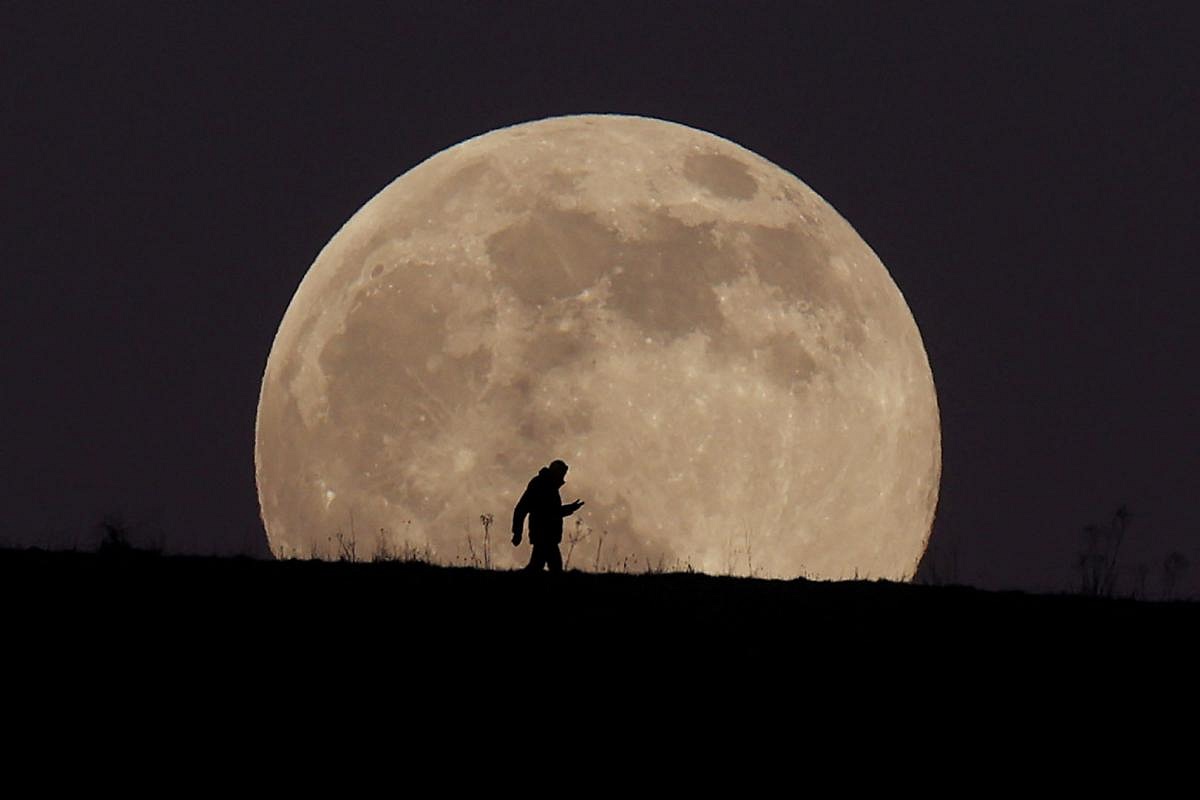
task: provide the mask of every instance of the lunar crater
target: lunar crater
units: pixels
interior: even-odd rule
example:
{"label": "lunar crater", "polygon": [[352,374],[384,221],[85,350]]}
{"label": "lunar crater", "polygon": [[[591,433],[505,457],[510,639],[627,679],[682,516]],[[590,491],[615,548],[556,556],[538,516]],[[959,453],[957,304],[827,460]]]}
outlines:
{"label": "lunar crater", "polygon": [[718,154],[691,154],[685,158],[683,173],[688,179],[720,197],[741,200],[748,200],[754,197],[758,190],[758,183],[751,175],[747,165],[733,158]]}

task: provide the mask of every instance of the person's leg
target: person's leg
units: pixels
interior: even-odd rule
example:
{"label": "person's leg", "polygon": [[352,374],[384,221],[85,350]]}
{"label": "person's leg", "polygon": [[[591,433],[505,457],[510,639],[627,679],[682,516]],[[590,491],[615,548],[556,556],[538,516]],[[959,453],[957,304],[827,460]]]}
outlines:
{"label": "person's leg", "polygon": [[546,563],[546,559],[542,551],[541,547],[537,545],[533,545],[531,549],[531,555],[530,560],[524,570],[534,572],[540,572]]}
{"label": "person's leg", "polygon": [[545,549],[544,559],[551,572],[557,573],[562,571],[562,560],[560,551],[558,545],[548,545]]}

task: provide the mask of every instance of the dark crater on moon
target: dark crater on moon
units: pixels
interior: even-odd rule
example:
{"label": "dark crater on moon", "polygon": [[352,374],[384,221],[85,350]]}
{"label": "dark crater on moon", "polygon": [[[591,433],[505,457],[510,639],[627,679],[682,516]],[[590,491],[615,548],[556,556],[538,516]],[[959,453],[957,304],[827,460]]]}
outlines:
{"label": "dark crater on moon", "polygon": [[524,303],[536,308],[547,302],[572,296],[593,285],[609,270],[614,244],[619,242],[617,236],[591,214],[539,205],[524,219],[493,234],[487,239],[487,248],[499,282],[511,288]]}
{"label": "dark crater on moon", "polygon": [[684,177],[723,198],[745,200],[753,198],[758,189],[758,184],[750,174],[747,166],[741,162],[728,156],[713,154],[693,154],[684,159]]}
{"label": "dark crater on moon", "polygon": [[768,341],[764,349],[766,360],[766,372],[773,381],[785,389],[794,390],[798,385],[806,382],[817,370],[817,363],[803,343],[795,335],[774,335]]}
{"label": "dark crater on moon", "polygon": [[642,217],[646,233],[637,241],[626,241],[592,214],[539,206],[529,217],[492,235],[487,245],[498,282],[511,288],[522,301],[536,309],[574,296],[607,278],[610,288],[610,307],[637,324],[647,335],[672,339],[698,329],[714,332],[722,322],[713,286],[734,276],[736,269],[713,243],[711,227],[686,225],[663,211],[644,210]]}
{"label": "dark crater on moon", "polygon": [[556,304],[541,316],[546,333],[538,339],[529,355],[529,364],[540,371],[546,371],[557,367],[573,365],[594,353],[601,345],[597,340],[598,329],[586,319],[578,305],[567,302]]}
{"label": "dark crater on moon", "polygon": [[545,178],[544,183],[546,190],[552,193],[562,195],[570,195],[578,192],[587,172],[580,170],[568,170],[556,169],[548,173]]}
{"label": "dark crater on moon", "polygon": [[[325,375],[337,377],[328,384],[329,415],[335,423],[373,430],[434,430],[436,419],[449,413],[443,399],[474,396],[485,381],[491,365],[492,353],[484,347],[460,358],[446,356],[446,320],[454,302],[433,292],[421,292],[419,282],[408,289],[406,302],[399,307],[394,291],[361,292],[346,317],[345,329],[327,340],[318,360]],[[404,269],[419,270],[422,265],[407,265]],[[401,418],[409,412],[414,418]]]}
{"label": "dark crater on moon", "polygon": [[641,218],[646,230],[645,236],[637,241],[622,243],[617,255],[621,271],[612,278],[611,306],[638,324],[652,337],[677,338],[697,330],[711,334],[718,330],[723,320],[713,287],[737,275],[735,263],[724,257],[712,238],[712,226],[689,226],[664,211],[645,211]]}
{"label": "dark crater on moon", "polygon": [[479,158],[460,167],[434,187],[425,204],[425,209],[441,213],[448,204],[461,197],[470,196],[484,185],[489,176],[498,181],[502,180],[494,171],[489,160],[485,158]]}
{"label": "dark crater on moon", "polygon": [[764,283],[780,288],[788,299],[815,309],[840,309],[844,314],[842,332],[848,347],[859,347],[865,340],[864,320],[867,312],[851,284],[838,276],[831,263],[835,250],[816,233],[793,227],[780,228],[761,225],[743,225],[738,229],[747,239],[746,248],[753,259],[755,272]]}

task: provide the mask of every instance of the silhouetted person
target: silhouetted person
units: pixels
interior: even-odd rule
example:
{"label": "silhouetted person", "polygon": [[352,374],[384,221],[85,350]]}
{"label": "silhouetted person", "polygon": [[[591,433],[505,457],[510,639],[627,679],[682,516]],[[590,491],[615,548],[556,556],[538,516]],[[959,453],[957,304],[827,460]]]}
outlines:
{"label": "silhouetted person", "polygon": [[551,572],[559,572],[563,569],[559,545],[562,539],[562,519],[572,514],[583,505],[583,501],[577,500],[567,505],[562,504],[558,489],[564,484],[568,465],[560,460],[555,460],[545,467],[530,481],[514,510],[512,528],[514,546],[520,545],[525,518],[529,516],[529,540],[532,546],[531,559],[525,570],[540,571],[547,566]]}

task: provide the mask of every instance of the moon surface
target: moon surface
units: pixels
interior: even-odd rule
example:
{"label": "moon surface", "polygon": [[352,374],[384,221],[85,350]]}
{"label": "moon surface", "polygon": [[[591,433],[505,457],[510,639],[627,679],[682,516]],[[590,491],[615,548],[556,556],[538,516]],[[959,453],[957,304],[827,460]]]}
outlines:
{"label": "moon surface", "polygon": [[571,567],[592,570],[681,569],[785,577],[911,579],[928,540],[940,485],[940,428],[934,383],[917,326],[900,292],[874,252],[834,209],[794,175],[730,141],[679,124],[632,116],[588,115],[546,119],[494,131],[443,150],[392,182],[357,212],[319,253],[287,309],[266,365],[256,423],[256,475],[262,515],[273,553],[333,557],[352,536],[358,558],[377,552],[420,552],[443,564],[483,561],[483,514],[493,514],[489,561],[500,569],[524,564],[530,551],[508,542],[512,507],[538,468],[560,457],[571,467],[561,496],[588,503],[565,527]]}

